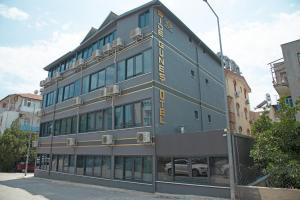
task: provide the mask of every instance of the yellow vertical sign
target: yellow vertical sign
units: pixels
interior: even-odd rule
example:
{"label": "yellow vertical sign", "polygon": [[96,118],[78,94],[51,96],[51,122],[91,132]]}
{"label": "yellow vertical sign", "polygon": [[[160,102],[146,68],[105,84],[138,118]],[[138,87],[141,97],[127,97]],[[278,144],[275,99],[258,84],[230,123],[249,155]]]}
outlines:
{"label": "yellow vertical sign", "polygon": [[[158,58],[158,70],[159,78],[161,82],[165,82],[166,78],[165,71],[164,49],[164,45],[163,41],[164,35],[163,16],[164,17],[163,13],[159,10],[157,10],[157,13],[159,17],[159,20],[157,25],[158,43],[158,53],[159,51]],[[160,124],[164,124],[165,122],[166,109],[165,108],[165,101],[166,97],[165,92],[163,89],[160,89],[159,92],[160,107],[159,114],[159,118]]]}

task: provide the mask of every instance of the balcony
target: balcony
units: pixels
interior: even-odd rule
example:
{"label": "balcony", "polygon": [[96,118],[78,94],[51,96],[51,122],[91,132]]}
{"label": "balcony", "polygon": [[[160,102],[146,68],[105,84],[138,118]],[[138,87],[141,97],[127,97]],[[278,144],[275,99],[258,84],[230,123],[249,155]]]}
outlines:
{"label": "balcony", "polygon": [[[271,68],[271,72],[273,81],[273,85],[280,97],[286,96],[290,96],[291,95],[290,92],[288,80],[286,71],[286,67],[284,61],[280,61],[281,59],[275,61],[274,62],[269,64]],[[281,62],[278,62],[279,61]]]}

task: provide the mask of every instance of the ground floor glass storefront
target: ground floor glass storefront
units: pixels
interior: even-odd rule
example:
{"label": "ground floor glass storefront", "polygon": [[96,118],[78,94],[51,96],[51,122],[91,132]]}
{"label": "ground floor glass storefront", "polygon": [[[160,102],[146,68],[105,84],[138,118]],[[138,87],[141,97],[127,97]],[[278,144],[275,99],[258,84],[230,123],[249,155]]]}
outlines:
{"label": "ground floor glass storefront", "polygon": [[207,156],[205,157],[158,157],[157,162],[157,177],[158,181],[173,182],[194,184],[207,185],[223,185],[225,186],[229,184],[229,168],[228,161],[227,157],[217,157]]}

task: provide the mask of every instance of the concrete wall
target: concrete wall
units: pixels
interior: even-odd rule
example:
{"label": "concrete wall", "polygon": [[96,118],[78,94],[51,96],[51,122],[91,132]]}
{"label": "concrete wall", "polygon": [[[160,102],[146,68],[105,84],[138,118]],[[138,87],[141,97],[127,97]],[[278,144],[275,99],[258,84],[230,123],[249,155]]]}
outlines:
{"label": "concrete wall", "polygon": [[[284,44],[281,45],[283,55],[286,68],[289,85],[289,86],[294,105],[296,100],[300,95],[300,88],[299,90],[300,82],[300,40],[297,40],[292,42]],[[296,115],[298,121],[300,121],[300,112]]]}
{"label": "concrete wall", "polygon": [[238,199],[245,200],[299,200],[300,198],[300,190],[294,189],[274,188],[263,187],[247,186],[237,186],[236,190],[237,192]]}

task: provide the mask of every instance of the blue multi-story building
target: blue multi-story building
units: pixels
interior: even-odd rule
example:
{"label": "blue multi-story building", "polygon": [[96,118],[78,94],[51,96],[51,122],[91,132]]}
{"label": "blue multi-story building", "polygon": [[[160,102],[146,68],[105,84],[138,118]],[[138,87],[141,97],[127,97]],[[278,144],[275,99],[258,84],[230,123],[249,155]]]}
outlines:
{"label": "blue multi-story building", "polygon": [[92,28],[77,48],[67,53],[44,68],[49,74],[45,80],[41,81],[43,100],[40,136],[38,144],[38,152],[36,176],[70,180],[146,191],[179,192],[219,196],[229,196],[226,137],[222,133],[226,126],[224,74],[218,56],[201,41],[190,29],[159,1],[152,1],[121,15],[117,15],[111,12],[98,29]]}

